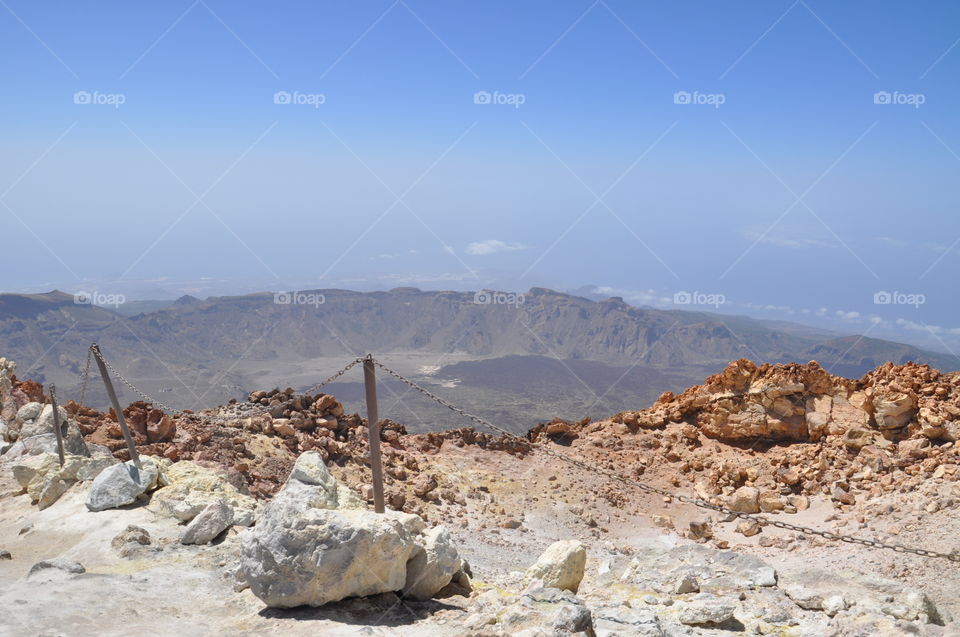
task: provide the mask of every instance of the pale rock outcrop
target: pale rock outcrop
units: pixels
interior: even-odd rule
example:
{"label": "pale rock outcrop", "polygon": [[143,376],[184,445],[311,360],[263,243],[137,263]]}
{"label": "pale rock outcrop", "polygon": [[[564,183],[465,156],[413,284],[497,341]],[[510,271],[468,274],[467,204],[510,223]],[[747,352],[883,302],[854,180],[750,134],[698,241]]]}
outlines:
{"label": "pale rock outcrop", "polygon": [[[454,555],[445,529],[425,534],[426,524],[419,516],[393,511],[379,514],[356,507],[358,498],[335,481],[315,451],[300,456],[285,486],[265,507],[255,527],[242,533],[239,576],[261,600],[271,607],[318,606],[349,597],[401,591],[410,583],[410,592],[421,599],[437,593],[430,587],[446,585],[460,568],[461,560]],[[411,560],[416,570],[410,575]]]}
{"label": "pale rock outcrop", "polygon": [[[594,631],[593,614],[584,601],[568,591],[552,588],[531,588],[518,597],[504,595],[494,590],[489,590],[478,596],[473,606],[473,613],[464,619],[465,634],[478,634],[496,636],[550,637],[573,636],[585,637],[599,634]],[[637,616],[630,612],[614,611],[604,614],[608,624],[616,625],[616,632],[602,633],[606,635],[651,635],[662,636],[656,617]]]}
{"label": "pale rock outcrop", "polygon": [[86,503],[87,508],[92,511],[100,511],[132,504],[142,495],[155,489],[164,482],[162,474],[163,465],[160,460],[147,456],[140,456],[142,468],[138,469],[132,461],[108,467],[98,475],[91,486]]}
{"label": "pale rock outcrop", "polygon": [[[53,410],[52,405],[42,405],[40,410],[34,418],[26,420],[22,422],[19,434],[21,438],[28,438],[37,435],[50,433],[54,433],[55,425]],[[68,422],[68,415],[66,410],[63,406],[58,406],[59,419],[62,427],[65,429]],[[40,403],[32,403],[22,408],[21,412],[31,406],[37,405]]]}
{"label": "pale rock outcrop", "polygon": [[544,587],[566,590],[576,593],[583,578],[585,569],[587,555],[585,546],[576,540],[556,541],[547,548],[527,571],[525,575],[525,581],[530,582],[538,579]]}
{"label": "pale rock outcrop", "polygon": [[256,518],[257,504],[253,498],[240,492],[221,472],[189,461],[180,461],[172,465],[163,472],[167,485],[157,490],[150,499],[150,509],[188,523],[210,505],[225,502],[232,510],[232,524],[243,526],[251,526]]}
{"label": "pale rock outcrop", "polygon": [[[34,402],[23,405],[17,412],[14,423],[17,441],[3,452],[3,461],[10,461],[24,456],[48,453],[57,453],[57,447],[52,406]],[[81,456],[91,456],[90,451],[77,425],[67,417],[67,411],[59,406],[58,411],[60,415],[64,449],[65,453]],[[14,432],[8,430],[8,438],[14,438]]]}
{"label": "pale rock outcrop", "polygon": [[680,623],[687,625],[712,625],[722,624],[734,618],[734,614],[737,609],[737,601],[707,593],[699,593],[689,601],[682,604],[679,609],[677,617]]}
{"label": "pale rock outcrop", "polygon": [[74,483],[95,477],[97,472],[112,464],[118,463],[115,459],[95,459],[67,454],[62,468],[57,454],[45,453],[31,456],[24,456],[17,460],[12,469],[14,477],[27,492],[31,499],[40,509],[44,509],[56,502]]}

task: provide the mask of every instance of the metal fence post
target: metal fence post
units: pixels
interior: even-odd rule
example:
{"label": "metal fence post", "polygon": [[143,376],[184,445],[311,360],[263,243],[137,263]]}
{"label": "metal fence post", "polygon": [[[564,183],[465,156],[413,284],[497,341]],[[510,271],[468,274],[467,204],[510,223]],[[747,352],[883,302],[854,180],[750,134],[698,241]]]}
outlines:
{"label": "metal fence post", "polygon": [[385,510],[382,468],[380,446],[380,429],[379,425],[374,360],[370,353],[364,359],[363,363],[368,425],[368,431],[375,511],[382,514]]}
{"label": "metal fence post", "polygon": [[58,408],[56,397],[56,390],[55,385],[51,384],[49,388],[53,413],[54,426],[60,465],[62,468],[65,463],[65,460],[63,438],[63,434],[59,417]]}
{"label": "metal fence post", "polygon": [[125,440],[127,444],[130,456],[138,470],[142,469],[138,453],[137,453],[134,441],[126,424],[125,419],[104,361],[98,346],[95,344],[90,347],[94,350],[94,354],[109,397],[113,406],[118,422]]}

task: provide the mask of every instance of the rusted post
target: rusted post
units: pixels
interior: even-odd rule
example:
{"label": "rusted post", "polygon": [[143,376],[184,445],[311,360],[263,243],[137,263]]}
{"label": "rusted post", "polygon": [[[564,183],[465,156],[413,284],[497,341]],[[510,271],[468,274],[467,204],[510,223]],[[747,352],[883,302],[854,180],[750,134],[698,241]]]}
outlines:
{"label": "rusted post", "polygon": [[376,389],[376,381],[374,361],[372,355],[368,354],[364,361],[364,378],[368,425],[368,437],[370,452],[375,512],[382,514],[385,510],[381,456],[380,447],[380,430],[378,418],[378,411]]}
{"label": "rusted post", "polygon": [[56,390],[55,385],[51,384],[49,387],[51,400],[51,404],[53,412],[54,426],[60,465],[62,468],[65,463],[65,460],[63,438],[63,434],[59,417],[57,401],[56,400]]}
{"label": "rusted post", "polygon": [[107,392],[112,404],[121,430],[128,447],[130,456],[138,470],[142,469],[139,456],[136,450],[134,441],[126,424],[125,419],[104,361],[98,346],[95,344],[91,346]]}

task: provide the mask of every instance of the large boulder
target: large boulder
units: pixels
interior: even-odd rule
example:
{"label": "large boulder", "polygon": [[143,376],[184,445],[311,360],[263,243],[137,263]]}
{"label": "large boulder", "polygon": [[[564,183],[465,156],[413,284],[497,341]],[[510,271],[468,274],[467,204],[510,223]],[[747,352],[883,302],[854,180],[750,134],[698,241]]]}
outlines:
{"label": "large boulder", "polygon": [[305,507],[297,517],[285,516],[279,507],[272,509],[270,503],[255,528],[244,534],[241,551],[241,571],[252,592],[270,607],[318,606],[353,596],[364,596],[401,590],[406,582],[408,561],[421,549],[416,540],[425,525],[418,516],[392,511],[381,514],[356,510],[342,511]]}
{"label": "large boulder", "polygon": [[132,504],[142,495],[157,488],[163,482],[162,473],[162,463],[157,459],[147,456],[140,456],[142,468],[138,469],[132,461],[111,466],[100,473],[93,482],[88,495],[86,506],[90,511],[100,511]]}
{"label": "large boulder", "polygon": [[540,580],[544,587],[566,590],[576,593],[583,578],[587,555],[585,547],[580,542],[572,540],[554,542],[526,572],[526,581]]}
{"label": "large boulder", "polygon": [[425,533],[426,525],[420,516],[393,511],[379,514],[365,510],[356,495],[341,485],[331,476],[317,453],[309,452],[300,456],[286,484],[266,506],[255,527],[242,533],[239,577],[246,581],[253,593],[271,607],[318,606],[350,597],[408,590],[411,595],[423,600],[437,593],[460,569],[461,561],[453,548],[446,531],[441,528]]}
{"label": "large boulder", "polygon": [[232,524],[243,526],[251,526],[255,519],[257,504],[253,498],[240,492],[222,472],[188,461],[176,462],[164,471],[164,478],[168,484],[154,493],[149,504],[151,509],[184,522],[190,522],[209,506],[224,501],[232,510]]}

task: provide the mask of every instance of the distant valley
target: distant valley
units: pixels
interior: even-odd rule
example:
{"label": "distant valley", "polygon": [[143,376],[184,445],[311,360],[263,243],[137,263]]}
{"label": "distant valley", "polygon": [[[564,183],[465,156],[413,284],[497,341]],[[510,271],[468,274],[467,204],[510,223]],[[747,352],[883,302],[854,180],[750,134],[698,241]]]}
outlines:
{"label": "distant valley", "polygon": [[[277,304],[273,293],[203,299],[186,297],[175,302],[141,302],[119,310],[75,303],[72,296],[59,292],[31,295],[0,294],[0,354],[17,361],[19,375],[57,384],[62,397],[78,399],[87,346],[94,340],[127,379],[150,395],[176,409],[197,409],[244,397],[249,390],[278,386],[304,389],[320,381],[354,357],[370,352],[398,371],[473,412],[519,431],[552,417],[599,418],[625,409],[645,407],[664,391],[679,391],[739,358],[770,362],[817,360],[834,373],[856,378],[886,360],[924,362],[947,371],[958,368],[952,357],[893,342],[826,332],[794,324],[699,312],[658,310],[633,307],[616,298],[598,301],[540,288],[531,289],[519,302],[507,303],[462,292],[439,292],[402,288],[384,292],[361,293],[344,290],[308,290]],[[420,430],[469,424],[457,415],[423,399],[401,383],[386,379],[381,388],[381,415]],[[362,411],[361,375],[357,369],[329,388],[352,410]],[[86,403],[103,409],[108,401],[98,377],[90,378]],[[134,401],[138,397],[120,382],[121,401]]]}

